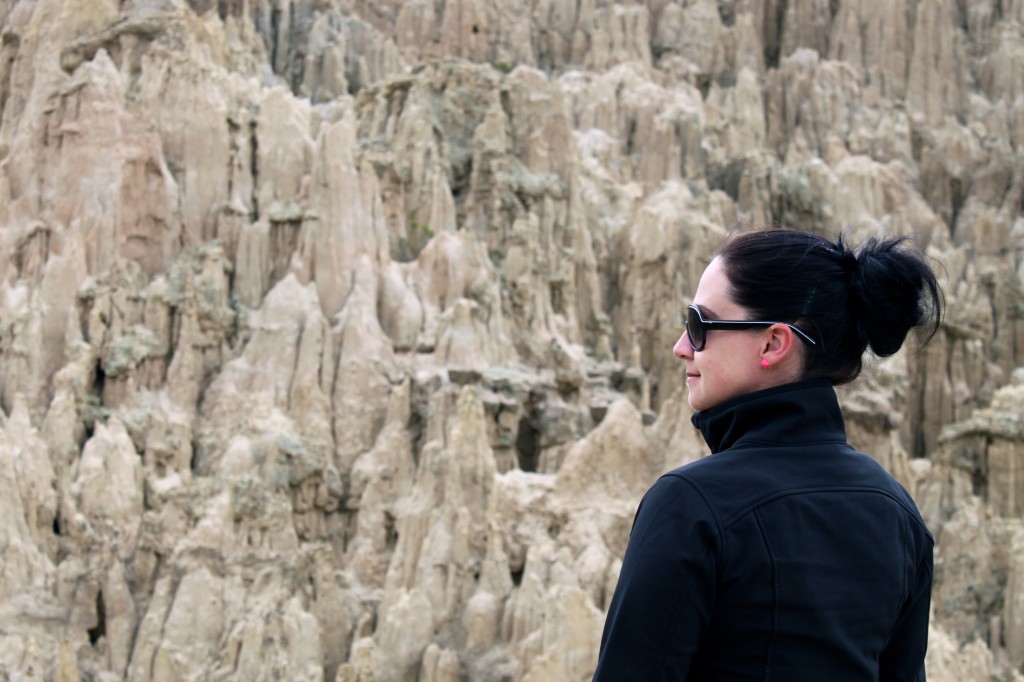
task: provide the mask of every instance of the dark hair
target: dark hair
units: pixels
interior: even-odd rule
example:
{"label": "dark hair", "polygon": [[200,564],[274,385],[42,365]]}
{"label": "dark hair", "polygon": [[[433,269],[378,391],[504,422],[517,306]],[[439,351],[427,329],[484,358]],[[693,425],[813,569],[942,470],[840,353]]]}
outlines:
{"label": "dark hair", "polygon": [[869,347],[877,356],[891,356],[901,348],[911,327],[928,325],[929,331],[922,343],[927,343],[939,328],[943,298],[934,272],[918,251],[902,247],[908,238],[870,239],[855,253],[839,236],[835,242],[811,233],[787,229],[741,232],[727,239],[718,252],[729,281],[731,298],[750,312],[754,319],[766,319],[792,323],[819,342],[814,346],[807,344],[802,378],[828,378],[836,385],[854,380],[861,372],[863,352]]}

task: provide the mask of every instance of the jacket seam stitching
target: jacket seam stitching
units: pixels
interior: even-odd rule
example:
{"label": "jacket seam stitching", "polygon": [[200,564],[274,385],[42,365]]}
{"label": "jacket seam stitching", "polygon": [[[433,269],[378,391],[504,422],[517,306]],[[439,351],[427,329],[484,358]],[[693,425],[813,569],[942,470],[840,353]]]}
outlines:
{"label": "jacket seam stitching", "polygon": [[770,559],[773,601],[772,612],[772,627],[765,653],[764,682],[769,682],[771,670],[771,662],[775,638],[778,630],[778,612],[780,600],[780,590],[777,560],[760,515],[759,510],[755,509],[752,513]]}
{"label": "jacket seam stitching", "polygon": [[909,601],[911,592],[911,588],[907,573],[914,572],[915,578],[920,566],[915,562],[908,545],[909,539],[909,531],[905,518],[901,528],[902,532],[901,545],[904,549],[904,560],[906,564],[902,573],[902,587],[901,594],[908,596],[904,601],[897,605],[883,648],[883,653],[888,646],[903,614],[904,608]]}
{"label": "jacket seam stitching", "polygon": [[[659,649],[661,653],[658,657],[658,663],[655,669],[658,672],[663,673],[669,668],[666,664],[670,657],[667,652],[671,649],[670,644],[671,628],[664,628]],[[690,665],[692,669],[693,661],[699,656],[700,651],[700,647],[707,635],[706,630],[698,636],[699,645],[694,648],[693,654],[690,659]],[[678,587],[675,592],[673,603],[678,606],[684,595],[684,591]],[[705,554],[709,551],[713,551],[713,547],[705,547]],[[717,592],[717,583],[716,581],[715,592]]]}
{"label": "jacket seam stitching", "polygon": [[927,531],[926,526],[918,520],[913,510],[895,495],[886,491],[871,487],[845,486],[830,486],[826,487],[819,487],[796,489],[779,492],[751,503],[727,519],[722,525],[721,529],[727,529],[744,517],[760,507],[784,497],[816,493],[831,493],[854,492],[872,493],[886,497],[896,503]]}
{"label": "jacket seam stitching", "polygon": [[679,479],[690,485],[699,495],[711,514],[715,523],[718,536],[721,537],[723,533],[723,525],[717,512],[710,500],[708,495],[703,491],[699,484],[684,474],[675,472],[670,472],[663,475]]}
{"label": "jacket seam stitching", "polygon": [[[717,511],[711,502],[709,497],[694,480],[683,474],[675,472],[669,472],[664,476],[671,476],[687,483],[700,497],[708,509],[715,524],[716,530],[717,547],[715,553],[717,559],[721,559],[725,552],[725,526],[722,522]],[[716,561],[716,574],[721,563],[720,561]]]}

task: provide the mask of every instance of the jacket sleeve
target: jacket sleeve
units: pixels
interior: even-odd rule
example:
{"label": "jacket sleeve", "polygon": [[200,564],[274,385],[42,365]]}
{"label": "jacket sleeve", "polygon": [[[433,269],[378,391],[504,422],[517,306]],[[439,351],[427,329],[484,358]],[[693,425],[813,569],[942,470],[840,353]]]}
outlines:
{"label": "jacket sleeve", "polygon": [[893,632],[879,659],[880,682],[926,682],[924,661],[927,648],[929,615],[933,573],[933,547],[930,538],[923,543],[925,549],[920,559],[908,599],[898,618]]}
{"label": "jacket sleeve", "polygon": [[684,680],[708,626],[714,603],[718,526],[710,509],[696,488],[687,479],[667,473],[646,494],[637,512],[616,588],[609,609],[603,633],[597,669],[593,678],[595,682],[611,682],[629,680]]}

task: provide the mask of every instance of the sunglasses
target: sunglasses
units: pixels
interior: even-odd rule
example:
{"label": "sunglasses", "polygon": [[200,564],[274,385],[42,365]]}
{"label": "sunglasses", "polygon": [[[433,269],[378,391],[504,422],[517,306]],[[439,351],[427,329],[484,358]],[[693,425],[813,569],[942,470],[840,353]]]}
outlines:
{"label": "sunglasses", "polygon": [[782,324],[788,327],[806,342],[812,345],[816,345],[815,341],[807,334],[792,324],[776,321],[732,320],[708,320],[703,317],[699,308],[692,304],[688,306],[685,327],[689,342],[695,352],[701,351],[705,348],[707,340],[707,331],[712,330],[745,330],[760,327],[766,327],[778,324]]}

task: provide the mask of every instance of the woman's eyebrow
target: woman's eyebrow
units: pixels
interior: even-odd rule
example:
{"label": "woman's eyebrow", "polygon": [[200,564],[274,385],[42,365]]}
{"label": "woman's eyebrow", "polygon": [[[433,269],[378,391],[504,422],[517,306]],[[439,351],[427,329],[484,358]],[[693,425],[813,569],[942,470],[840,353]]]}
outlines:
{"label": "woman's eyebrow", "polygon": [[713,320],[721,319],[719,315],[710,308],[703,305],[699,305],[698,308],[708,321]]}

